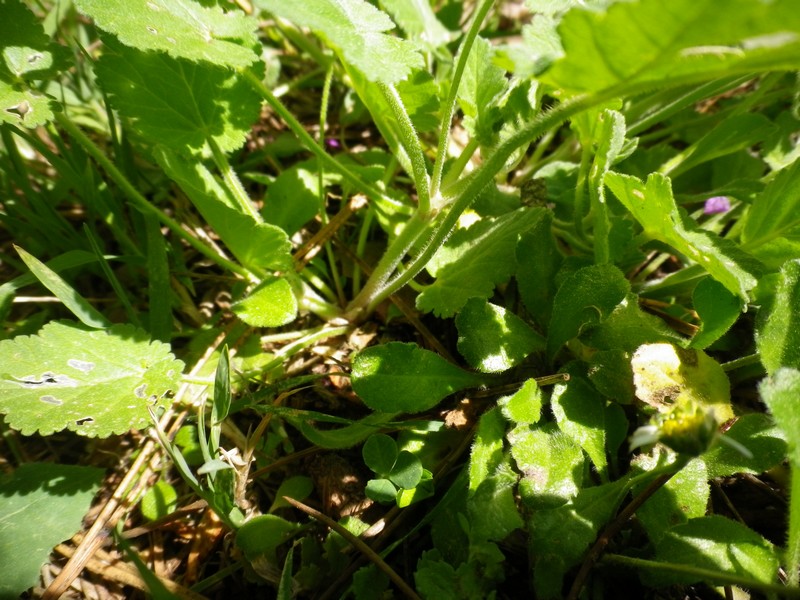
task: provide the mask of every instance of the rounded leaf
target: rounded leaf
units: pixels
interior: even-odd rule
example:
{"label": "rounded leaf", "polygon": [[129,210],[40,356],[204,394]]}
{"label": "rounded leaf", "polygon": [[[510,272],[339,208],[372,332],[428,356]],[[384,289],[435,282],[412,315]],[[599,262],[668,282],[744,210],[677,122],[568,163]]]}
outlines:
{"label": "rounded leaf", "polygon": [[398,456],[395,464],[389,475],[389,479],[397,486],[404,489],[414,489],[419,483],[423,474],[423,467],[420,459],[410,452],[406,451],[401,451]]}
{"label": "rounded leaf", "polygon": [[174,487],[165,481],[159,481],[146,492],[141,501],[140,508],[142,515],[147,519],[152,521],[166,516],[173,512],[177,506],[177,493]]}
{"label": "rounded leaf", "polygon": [[376,411],[416,413],[430,409],[451,393],[480,384],[484,379],[475,374],[462,370],[434,353],[420,348],[414,344],[394,342],[369,348],[358,353],[353,359],[352,374],[353,388],[368,407]]}
{"label": "rounded leaf", "polygon": [[372,479],[367,484],[365,491],[367,497],[377,502],[384,503],[390,503],[395,502],[396,495],[398,490],[390,480],[386,479]]}
{"label": "rounded leaf", "polygon": [[362,454],[365,464],[375,473],[382,476],[389,474],[394,466],[398,456],[398,451],[396,443],[393,438],[385,434],[374,434],[367,439],[362,449]]}

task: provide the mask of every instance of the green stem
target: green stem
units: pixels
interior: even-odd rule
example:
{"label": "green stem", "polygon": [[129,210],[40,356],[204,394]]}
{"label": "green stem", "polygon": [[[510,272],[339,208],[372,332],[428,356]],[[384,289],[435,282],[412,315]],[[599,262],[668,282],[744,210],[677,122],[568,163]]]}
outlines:
{"label": "green stem", "polygon": [[637,569],[681,575],[683,580],[687,574],[698,580],[712,582],[723,585],[735,585],[747,589],[755,589],[767,593],[773,593],[785,598],[800,598],[800,589],[787,587],[779,584],[766,583],[733,574],[723,573],[717,570],[711,570],[691,565],[668,563],[614,554],[608,554],[600,560],[599,565],[615,565]]}
{"label": "green stem", "polygon": [[200,253],[221,267],[239,275],[251,282],[255,281],[253,274],[243,267],[223,257],[184,230],[180,224],[147,200],[90,139],[62,113],[56,113],[55,117],[60,126],[69,133],[106,172],[128,198],[136,208],[144,213],[153,215],[157,218],[175,234]]}
{"label": "green stem", "polygon": [[430,187],[430,180],[427,172],[426,163],[419,138],[399,94],[393,85],[379,84],[379,88],[393,114],[401,142],[411,162],[412,174],[418,198],[418,210],[424,214],[428,213],[431,208]]}
{"label": "green stem", "polygon": [[796,464],[791,464],[789,504],[789,526],[788,539],[786,553],[786,567],[788,575],[788,582],[790,586],[797,587],[800,582],[800,469]]}
{"label": "green stem", "polygon": [[248,70],[244,70],[240,72],[250,84],[283,120],[306,148],[320,160],[327,167],[341,175],[343,179],[355,189],[374,199],[388,199],[383,192],[365,182],[357,175],[325,151],[303,127],[301,123],[297,120],[281,101],[273,94],[255,74]]}
{"label": "green stem", "polygon": [[433,174],[431,180],[430,196],[435,199],[439,196],[444,165],[451,132],[451,125],[455,110],[458,89],[473,45],[484,19],[493,5],[494,0],[483,0],[475,14],[465,37],[459,49],[456,66],[445,106],[440,128],[436,159],[434,163]]}
{"label": "green stem", "polygon": [[447,187],[456,182],[461,175],[466,166],[480,145],[477,138],[471,138],[456,159],[451,164],[447,174],[442,181],[442,186]]}
{"label": "green stem", "polygon": [[229,193],[235,201],[243,213],[248,215],[258,223],[264,222],[261,216],[255,209],[237,174],[215,140],[211,136],[206,140],[210,148],[215,164],[221,173]]}

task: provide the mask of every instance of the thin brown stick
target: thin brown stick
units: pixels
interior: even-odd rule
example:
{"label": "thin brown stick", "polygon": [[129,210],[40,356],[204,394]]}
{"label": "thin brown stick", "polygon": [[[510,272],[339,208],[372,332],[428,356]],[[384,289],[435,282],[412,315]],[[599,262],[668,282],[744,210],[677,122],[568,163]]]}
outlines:
{"label": "thin brown stick", "polygon": [[590,550],[573,582],[567,600],[577,600],[585,582],[594,566],[613,537],[617,535],[641,505],[670,480],[679,470],[661,475],[654,480],[624,508],[599,536],[594,545]]}
{"label": "thin brown stick", "polygon": [[363,541],[354,535],[341,525],[322,513],[290,497],[284,496],[284,498],[289,504],[321,522],[338,533],[370,560],[393,581],[402,592],[409,598],[417,600],[422,600],[411,587],[376,553]]}

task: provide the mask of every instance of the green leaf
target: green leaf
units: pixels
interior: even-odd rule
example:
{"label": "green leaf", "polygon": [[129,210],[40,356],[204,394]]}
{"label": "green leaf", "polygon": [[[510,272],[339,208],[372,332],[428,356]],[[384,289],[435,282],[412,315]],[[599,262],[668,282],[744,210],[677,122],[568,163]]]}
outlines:
{"label": "green leaf", "polygon": [[752,456],[745,456],[737,449],[726,444],[718,443],[698,459],[706,463],[709,478],[726,477],[738,473],[761,474],[782,462],[787,453],[787,444],[784,435],[771,418],[764,414],[754,413],[741,416],[724,434],[746,448]]}
{"label": "green leaf", "polygon": [[192,0],[76,0],[77,9],[92,19],[98,27],[117,36],[123,44],[145,51],[165,52],[175,58],[207,62],[221,66],[237,68],[248,67],[257,61],[259,57],[253,49],[258,43],[256,32],[258,25],[257,21],[238,10],[225,12],[219,7],[206,7]]}
{"label": "green leaf", "polygon": [[5,0],[0,7],[2,14],[0,21],[0,122],[32,128],[42,125],[53,119],[57,104],[49,97],[41,93],[34,86],[28,87],[28,82],[45,78],[66,67],[59,58],[65,54],[64,49],[52,43],[34,14],[21,2],[14,0]]}
{"label": "green leaf", "polygon": [[283,497],[288,497],[300,501],[302,501],[310,495],[314,488],[313,480],[305,476],[296,475],[284,479],[275,493],[275,499],[267,512],[272,513],[281,508],[289,507],[290,505]]}
{"label": "green leaf", "polygon": [[416,302],[417,308],[425,312],[433,312],[436,316],[449,317],[458,312],[471,297],[489,298],[497,284],[505,283],[516,270],[515,252],[518,236],[532,228],[547,212],[542,208],[527,209],[523,208],[497,218],[485,218],[468,228],[457,230],[436,253],[427,266],[428,272],[437,279],[419,294]]}
{"label": "green leaf", "polygon": [[395,502],[398,490],[389,479],[381,478],[379,479],[372,479],[368,481],[365,489],[365,493],[367,497],[377,502],[387,504]]}
{"label": "green leaf", "polygon": [[555,296],[553,310],[548,330],[547,355],[552,360],[558,350],[569,340],[578,335],[584,326],[601,321],[608,316],[630,291],[630,285],[620,270],[608,264],[591,266],[580,269],[564,280]]}
{"label": "green leaf", "polygon": [[395,22],[407,33],[409,37],[433,50],[447,44],[453,36],[438,19],[433,11],[429,0],[381,0],[380,5],[393,17]]}
{"label": "green leaf", "polygon": [[403,450],[397,455],[397,460],[388,476],[392,483],[402,489],[414,489],[420,482],[423,472],[423,467],[420,459],[410,452]]}
{"label": "green leaf", "polygon": [[590,174],[590,185],[589,192],[591,204],[591,209],[595,214],[594,222],[595,262],[599,264],[611,262],[611,252],[609,241],[611,226],[605,194],[604,178],[606,174],[622,152],[625,140],[626,126],[624,116],[616,110],[605,109],[598,116],[594,136],[597,148]]}
{"label": "green leaf", "polygon": [[[656,546],[656,559],[662,562],[745,577],[764,583],[774,583],[779,565],[778,555],[774,546],[752,530],[741,524],[720,516],[712,515],[689,520],[686,524],[669,529]],[[649,583],[657,585],[680,583],[697,583],[701,578],[688,569],[682,572],[652,573],[647,577]]]}
{"label": "green leaf", "polygon": [[412,344],[394,342],[364,349],[354,357],[352,367],[352,384],[354,390],[369,408],[377,411],[414,413],[426,411],[454,392],[480,384],[484,379],[475,374],[462,370],[434,353]]}
{"label": "green leaf", "polygon": [[701,349],[708,347],[725,334],[736,321],[740,315],[744,306],[740,298],[730,292],[719,282],[708,277],[699,282],[693,293],[693,306],[701,320],[700,328],[689,343],[689,347]]}
{"label": "green leaf", "polygon": [[13,473],[0,477],[0,562],[3,566],[3,576],[0,580],[0,598],[17,598],[29,588],[37,584],[41,567],[47,561],[53,547],[81,530],[83,517],[88,512],[94,495],[102,482],[104,470],[81,466],[40,463],[30,463],[19,466]]}
{"label": "green leaf", "polygon": [[537,557],[534,569],[534,586],[537,593],[535,597],[544,599],[561,597],[562,580],[567,570],[582,560],[589,546],[596,538],[600,530],[614,515],[628,490],[628,483],[625,478],[612,483],[582,489],[577,496],[564,505],[554,509],[537,511],[529,521],[531,553]]}
{"label": "green leaf", "polygon": [[502,398],[497,402],[504,417],[510,421],[522,425],[534,424],[539,421],[544,400],[542,392],[535,379],[528,379],[516,393],[509,397]]}
{"label": "green leaf", "polygon": [[726,3],[722,19],[718,0],[672,0],[667,6],[660,0],[641,0],[637,2],[616,2],[605,11],[573,9],[565,15],[558,29],[566,55],[541,77],[545,82],[573,93],[598,91],[617,87],[622,95],[628,89],[644,89],[694,83],[731,75],[773,70],[792,70],[800,67],[800,17],[793,0],[764,1],[760,0],[731,0]]}
{"label": "green leaf", "polygon": [[659,173],[651,173],[645,185],[635,177],[609,172],[605,179],[606,183],[644,229],[647,235],[670,245],[707,270],[710,275],[746,302],[749,298],[748,293],[756,284],[761,268],[757,261],[742,251],[731,241],[699,228],[692,220],[679,210],[673,197],[670,180]]}
{"label": "green leaf", "polygon": [[518,426],[508,434],[508,441],[511,445],[511,453],[517,468],[523,475],[519,485],[520,496],[526,507],[534,510],[550,508],[564,504],[579,492],[586,460],[581,448],[572,438],[556,428],[553,423],[539,427],[531,428],[524,426]]}
{"label": "green leaf", "polygon": [[661,174],[668,175],[674,178],[694,167],[708,161],[749,148],[763,141],[775,132],[776,128],[769,119],[760,114],[739,114],[725,119],[696,142],[668,161],[660,170]]}
{"label": "green leaf", "polygon": [[385,434],[374,434],[367,439],[362,448],[362,456],[366,465],[374,472],[379,475],[387,475],[392,469],[398,457],[398,450],[397,445],[393,438]]}
{"label": "green leaf", "polygon": [[457,316],[455,322],[459,333],[458,350],[471,366],[483,372],[489,373],[505,371],[519,364],[531,353],[544,350],[545,340],[521,319],[510,311],[479,298],[471,298]]}
{"label": "green leaf", "polygon": [[423,60],[413,44],[399,38],[383,33],[395,27],[389,16],[363,0],[313,0],[302,2],[285,2],[278,0],[257,0],[256,5],[272,14],[285,18],[300,27],[307,27],[322,37],[337,50],[343,63],[358,68],[370,81],[391,84],[404,80],[414,68],[423,68]]}
{"label": "green leaf", "polygon": [[246,81],[227,69],[206,63],[197,63],[159,53],[145,52],[108,40],[105,51],[96,66],[101,85],[109,93],[112,106],[131,122],[133,131],[151,143],[165,146],[177,152],[186,153],[188,148],[195,151],[203,148],[208,140],[214,140],[222,151],[232,151],[241,147],[247,134],[259,115],[261,99]]}
{"label": "green leaf", "polygon": [[469,489],[472,493],[479,487],[482,482],[490,477],[504,460],[503,456],[504,438],[507,425],[500,411],[495,406],[481,416],[470,456],[469,471]]}
{"label": "green leaf", "polygon": [[244,298],[231,306],[231,310],[243,321],[249,325],[256,327],[278,327],[293,321],[297,315],[298,303],[290,284],[284,277],[279,278],[269,278],[265,280],[255,288]]}
{"label": "green leaf", "polygon": [[287,416],[286,419],[302,433],[304,437],[314,444],[327,449],[338,449],[349,448],[361,442],[395,417],[398,413],[389,413],[375,412],[350,425],[335,429],[317,429],[311,425],[306,417],[295,418]]}
{"label": "green leaf", "polygon": [[156,160],[169,177],[176,181],[187,195],[209,225],[214,229],[230,250],[243,265],[250,268],[266,268],[278,271],[285,271],[291,268],[291,243],[285,231],[274,225],[267,223],[260,223],[234,206],[223,189],[200,161],[190,160],[164,147],[156,147],[153,152]]}
{"label": "green leaf", "polygon": [[668,412],[677,406],[685,406],[690,403],[696,403],[703,407],[713,409],[718,423],[722,424],[734,416],[730,401],[730,384],[726,374],[721,365],[701,350],[681,348],[672,344],[660,343],[644,345],[637,349],[631,360],[637,397],[644,402],[659,411]]}
{"label": "green leaf", "polygon": [[497,104],[501,94],[505,91],[508,85],[505,71],[493,62],[495,52],[493,46],[485,39],[477,37],[468,57],[462,79],[457,92],[457,99],[464,116],[464,127],[484,144],[490,143],[493,138],[495,122],[501,117]]}
{"label": "green leaf", "polygon": [[[709,475],[706,470],[706,464],[701,460],[692,460],[644,503],[636,512],[636,516],[646,531],[651,542],[657,543],[670,528],[685,523],[690,519],[705,516],[710,494]],[[654,453],[654,455],[639,455],[635,461],[635,466],[649,472],[662,464],[660,454]],[[631,493],[635,496],[642,492],[644,488],[635,486]]]}
{"label": "green leaf", "polygon": [[797,400],[800,395],[800,370],[786,367],[777,370],[759,384],[760,396],[771,412],[779,428],[784,432],[788,446],[787,456],[796,468],[800,463],[800,413],[797,409]]}
{"label": "green leaf", "polygon": [[89,437],[105,437],[147,427],[150,423],[149,409],[168,405],[167,391],[176,390],[184,364],[174,358],[166,344],[150,341],[146,332],[127,325],[115,325],[107,330],[89,330],[61,322],[50,322],[35,336],[22,336],[0,342],[0,412],[5,414],[8,425],[28,436],[36,431],[45,436],[66,428]]}
{"label": "green leaf", "polygon": [[[281,172],[269,186],[264,201],[264,206],[261,212],[267,222],[277,226],[284,230],[289,235],[293,235],[318,213],[320,206],[319,172],[317,161],[307,161],[291,167]],[[335,182],[331,173],[325,172],[323,184],[328,185]]]}
{"label": "green leaf", "polygon": [[488,541],[499,541],[504,539],[516,529],[522,528],[524,524],[516,505],[515,498],[516,475],[509,470],[485,479],[468,499],[467,505],[470,522],[470,543]]}
{"label": "green leaf", "polygon": [[800,207],[800,159],[793,162],[790,166],[779,171],[769,183],[761,194],[757,195],[749,210],[743,219],[743,225],[741,235],[742,243],[748,248],[757,248],[779,237],[800,224],[800,217],[798,211]]}
{"label": "green leaf", "polygon": [[111,323],[71,286],[54,271],[23,249],[15,246],[16,251],[34,276],[49,290],[86,326],[99,329],[107,328]]}
{"label": "green leaf", "polygon": [[800,368],[800,258],[786,263],[781,271],[775,295],[770,305],[762,308],[758,317],[756,331],[756,342],[762,362],[769,374],[775,373],[780,367]]}
{"label": "green leaf", "polygon": [[598,471],[604,476],[607,466],[605,443],[605,401],[589,383],[577,373],[572,373],[569,381],[557,384],[554,388],[551,400],[551,406],[559,428],[579,444],[587,454]]}
{"label": "green leaf", "polygon": [[145,519],[152,521],[165,517],[170,514],[176,509],[178,496],[174,487],[165,481],[161,480],[147,490],[140,503],[140,510]]}
{"label": "green leaf", "polygon": [[556,276],[561,266],[563,259],[551,230],[553,215],[548,210],[530,229],[520,237],[516,250],[517,269],[516,278],[520,294],[526,308],[541,329],[547,328],[550,322],[554,297],[557,291]]}
{"label": "green leaf", "polygon": [[276,563],[276,548],[291,537],[299,527],[298,523],[293,523],[275,515],[261,515],[251,519],[242,525],[236,533],[236,544],[243,552],[249,561],[254,561],[264,556],[271,563]]}

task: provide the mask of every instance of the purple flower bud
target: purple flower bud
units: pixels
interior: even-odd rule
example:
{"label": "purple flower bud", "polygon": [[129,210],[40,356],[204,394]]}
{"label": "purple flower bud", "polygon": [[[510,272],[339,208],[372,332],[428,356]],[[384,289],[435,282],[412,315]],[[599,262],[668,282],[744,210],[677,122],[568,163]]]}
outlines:
{"label": "purple flower bud", "polygon": [[729,198],[725,196],[717,196],[709,198],[705,201],[704,210],[704,214],[709,215],[724,213],[730,210],[731,206]]}
{"label": "purple flower bud", "polygon": [[325,142],[326,146],[327,146],[332,149],[336,149],[340,148],[341,144],[340,143],[337,139],[333,138],[326,138]]}

